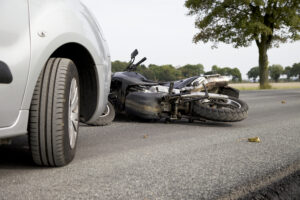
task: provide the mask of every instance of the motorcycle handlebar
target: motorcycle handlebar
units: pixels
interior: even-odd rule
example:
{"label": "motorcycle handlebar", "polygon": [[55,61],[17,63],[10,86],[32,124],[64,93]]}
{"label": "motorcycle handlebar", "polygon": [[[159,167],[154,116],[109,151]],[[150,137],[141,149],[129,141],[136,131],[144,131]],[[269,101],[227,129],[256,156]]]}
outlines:
{"label": "motorcycle handlebar", "polygon": [[147,58],[145,57],[138,62],[139,63],[133,64],[135,60],[135,58],[138,54],[138,50],[134,50],[136,51],[132,52],[131,57],[131,59],[128,66],[127,67],[125,71],[135,71],[137,66],[138,66],[147,60]]}
{"label": "motorcycle handlebar", "polygon": [[137,63],[136,62],[135,66],[138,66],[147,60],[147,58],[145,57]]}

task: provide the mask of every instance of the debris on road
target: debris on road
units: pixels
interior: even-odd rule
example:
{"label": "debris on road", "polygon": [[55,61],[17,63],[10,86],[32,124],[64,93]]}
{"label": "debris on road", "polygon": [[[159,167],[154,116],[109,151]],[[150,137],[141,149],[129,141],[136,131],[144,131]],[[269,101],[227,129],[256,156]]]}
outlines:
{"label": "debris on road", "polygon": [[281,101],[282,104],[286,104],[286,101],[284,100]]}
{"label": "debris on road", "polygon": [[142,137],[145,139],[149,138],[148,137],[148,134],[146,134]]}
{"label": "debris on road", "polygon": [[242,138],[238,140],[239,142],[244,141],[246,141],[256,143],[260,143],[261,141],[259,137],[256,137],[252,138]]}
{"label": "debris on road", "polygon": [[261,141],[259,137],[255,137],[253,138],[248,138],[248,142],[253,142],[260,143]]}

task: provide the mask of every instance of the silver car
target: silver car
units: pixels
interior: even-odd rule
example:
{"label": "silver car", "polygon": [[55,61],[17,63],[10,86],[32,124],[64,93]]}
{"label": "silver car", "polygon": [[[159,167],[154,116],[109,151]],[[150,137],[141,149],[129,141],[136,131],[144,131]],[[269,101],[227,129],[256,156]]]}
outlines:
{"label": "silver car", "polygon": [[48,166],[64,166],[73,160],[75,153],[79,129],[79,121],[93,124],[104,111],[107,104],[107,97],[109,92],[111,75],[111,68],[110,57],[106,41],[97,22],[86,7],[78,0],[0,0],[0,141],[11,137],[28,134],[30,146],[34,162],[39,165]]}

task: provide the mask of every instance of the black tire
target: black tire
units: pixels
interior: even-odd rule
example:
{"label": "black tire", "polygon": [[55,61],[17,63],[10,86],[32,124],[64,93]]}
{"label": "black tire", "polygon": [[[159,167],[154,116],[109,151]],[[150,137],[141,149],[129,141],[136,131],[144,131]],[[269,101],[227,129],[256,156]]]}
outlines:
{"label": "black tire", "polygon": [[193,107],[193,112],[195,116],[203,118],[209,120],[223,122],[236,122],[241,121],[247,118],[248,114],[248,106],[246,103],[239,99],[233,97],[229,97],[229,99],[238,103],[241,107],[239,108],[229,109],[210,107],[202,103],[195,103]]}
{"label": "black tire", "polygon": [[107,107],[103,115],[98,118],[95,122],[89,123],[89,125],[98,126],[104,126],[108,125],[112,123],[115,117],[115,110],[113,105],[109,102],[108,103]]}
{"label": "black tire", "polygon": [[[66,165],[72,161],[75,155],[78,133],[79,123],[77,123],[79,118],[80,104],[79,100],[80,95],[79,80],[78,73],[75,65],[71,60],[62,58],[50,58],[44,69],[40,75],[34,91],[30,109],[29,126],[29,142],[32,154],[33,160],[37,165],[45,166],[58,167]],[[74,95],[72,98],[74,105],[77,105],[72,117],[76,117],[71,121],[71,115],[74,111],[70,109],[71,102],[69,102],[71,97],[71,82],[74,86],[75,92],[78,96]],[[76,130],[76,136],[72,135],[75,141],[71,145],[69,132],[71,129]],[[73,124],[69,124],[69,122],[74,122]],[[76,81],[76,85],[72,83]],[[72,112],[70,115],[69,111]]]}

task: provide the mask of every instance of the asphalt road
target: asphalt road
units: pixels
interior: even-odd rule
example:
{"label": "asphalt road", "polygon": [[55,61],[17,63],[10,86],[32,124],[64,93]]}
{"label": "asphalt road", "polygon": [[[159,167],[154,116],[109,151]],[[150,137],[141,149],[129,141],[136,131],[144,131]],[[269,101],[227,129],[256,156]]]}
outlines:
{"label": "asphalt road", "polygon": [[[266,185],[300,169],[300,90],[273,91],[260,91],[244,92],[241,96],[250,106],[249,117],[245,121],[237,123],[211,123],[197,122],[191,124],[185,121],[168,124],[162,122],[150,123],[135,122],[124,119],[116,122],[106,127],[92,127],[82,126],[75,160],[67,167],[55,169],[35,167],[32,163],[25,136],[14,140],[13,145],[0,147],[0,199],[136,199],[140,200],[165,199],[220,199],[236,198]],[[262,141],[261,143],[248,143],[245,138],[259,136]]]}

